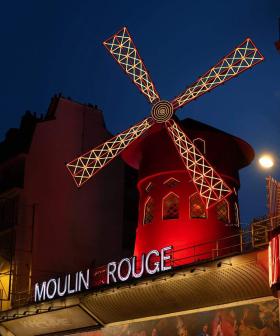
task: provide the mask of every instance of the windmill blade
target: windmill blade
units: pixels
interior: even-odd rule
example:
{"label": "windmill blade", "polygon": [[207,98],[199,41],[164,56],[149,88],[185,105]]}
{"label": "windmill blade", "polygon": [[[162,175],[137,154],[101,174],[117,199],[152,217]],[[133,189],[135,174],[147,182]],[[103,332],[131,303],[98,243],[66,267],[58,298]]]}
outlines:
{"label": "windmill blade", "polygon": [[70,162],[66,165],[74,180],[77,186],[79,187],[83,184],[100,170],[123,151],[129,145],[138,138],[151,127],[154,123],[153,119],[149,117],[138,123],[133,126],[127,130],[115,136],[109,140],[89,151],[77,158]]}
{"label": "windmill blade", "polygon": [[232,193],[232,191],[222,179],[218,173],[214,170],[194,144],[186,135],[176,122],[172,119],[171,119],[165,123],[167,129],[184,164],[187,169],[202,200],[207,208],[211,207]]}
{"label": "windmill blade", "polygon": [[254,44],[251,39],[248,38],[226,56],[222,59],[213,67],[201,77],[194,83],[190,86],[180,95],[173,99],[172,104],[175,110],[185,105],[186,104],[227,81],[264,60],[264,58],[258,50]]}
{"label": "windmill blade", "polygon": [[125,27],[102,43],[121,67],[139,89],[148,99],[152,103],[159,100],[159,96],[149,74],[143,61],[140,56],[138,51],[126,27]]}

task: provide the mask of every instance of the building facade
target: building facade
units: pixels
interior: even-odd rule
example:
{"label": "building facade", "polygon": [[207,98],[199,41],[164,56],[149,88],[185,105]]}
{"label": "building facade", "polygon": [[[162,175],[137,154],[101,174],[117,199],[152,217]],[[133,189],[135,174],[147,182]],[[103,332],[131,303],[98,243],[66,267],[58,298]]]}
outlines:
{"label": "building facade", "polygon": [[[238,171],[251,162],[254,155],[252,148],[243,140],[207,125],[188,119],[181,122],[183,129],[235,192],[209,209],[205,208],[171,143],[162,129],[158,128],[136,142],[118,159],[108,166],[83,188],[77,189],[67,172],[65,163],[111,137],[105,126],[102,113],[97,107],[78,103],[62,97],[53,97],[47,115],[39,118],[29,113],[24,116],[20,129],[9,133],[0,147],[0,151],[7,152],[0,164],[1,209],[1,296],[0,335],[85,335],[89,336],[208,335],[215,336],[280,335],[279,322],[279,303],[270,289],[269,246],[271,234],[279,222],[266,219],[255,222],[249,230],[243,230],[239,223],[238,191],[240,184]],[[17,147],[6,143],[12,138]]]}

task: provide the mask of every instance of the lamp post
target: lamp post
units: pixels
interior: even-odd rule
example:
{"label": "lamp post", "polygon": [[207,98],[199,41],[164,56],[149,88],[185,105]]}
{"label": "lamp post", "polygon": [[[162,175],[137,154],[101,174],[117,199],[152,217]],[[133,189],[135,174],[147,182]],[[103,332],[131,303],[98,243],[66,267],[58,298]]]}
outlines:
{"label": "lamp post", "polygon": [[263,154],[259,157],[258,161],[261,168],[266,170],[272,168],[274,165],[274,161],[275,161],[272,155],[270,154]]}

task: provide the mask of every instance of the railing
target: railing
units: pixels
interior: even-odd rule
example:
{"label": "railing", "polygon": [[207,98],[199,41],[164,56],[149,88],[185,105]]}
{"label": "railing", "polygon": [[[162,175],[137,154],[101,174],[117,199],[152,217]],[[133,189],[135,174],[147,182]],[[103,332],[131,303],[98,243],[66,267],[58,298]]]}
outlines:
{"label": "railing", "polygon": [[[172,252],[172,267],[176,268],[184,266],[188,266],[197,265],[201,263],[248,252],[263,248],[264,248],[268,245],[270,233],[275,226],[280,226],[280,216],[278,216],[273,218],[257,221],[251,225],[251,230],[243,231],[237,234],[226,237],[216,240],[209,241],[199,244],[193,246],[183,245]],[[93,280],[96,287],[106,285],[106,266],[95,268],[93,275]]]}
{"label": "railing", "polygon": [[[280,226],[280,216],[278,216],[273,218],[260,220],[252,223],[251,230],[241,232],[234,235],[192,246],[183,245],[172,252],[172,265],[175,269],[179,267],[188,266],[192,266],[226,257],[240,254],[264,248],[268,245],[270,234],[273,228]],[[101,287],[106,285],[107,277],[107,265],[91,269],[92,289]],[[19,292],[15,293],[12,293],[13,299],[13,307],[17,307],[27,305],[34,302],[33,292]]]}

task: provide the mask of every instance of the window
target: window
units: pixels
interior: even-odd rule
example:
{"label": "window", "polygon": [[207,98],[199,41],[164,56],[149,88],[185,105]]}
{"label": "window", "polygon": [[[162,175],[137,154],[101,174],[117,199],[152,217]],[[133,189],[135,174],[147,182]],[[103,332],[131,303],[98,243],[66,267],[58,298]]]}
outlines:
{"label": "window", "polygon": [[165,220],[174,219],[178,219],[179,217],[179,198],[175,193],[171,193],[169,194],[163,198],[163,219]]}
{"label": "window", "polygon": [[146,193],[149,193],[153,187],[152,183],[150,181],[149,183],[146,187],[145,189]]}
{"label": "window", "polygon": [[198,194],[199,193],[196,193],[190,196],[190,217],[193,218],[206,218],[206,210],[205,206],[200,197]]}
{"label": "window", "polygon": [[179,184],[181,182],[176,179],[172,177],[170,178],[163,183],[165,185],[170,188],[172,188]]}
{"label": "window", "polygon": [[229,215],[228,204],[226,200],[223,200],[216,205],[216,209],[217,219],[225,223],[229,223]]}
{"label": "window", "polygon": [[146,202],[144,209],[144,216],[143,223],[145,224],[149,224],[153,221],[154,215],[154,201],[150,196]]}

